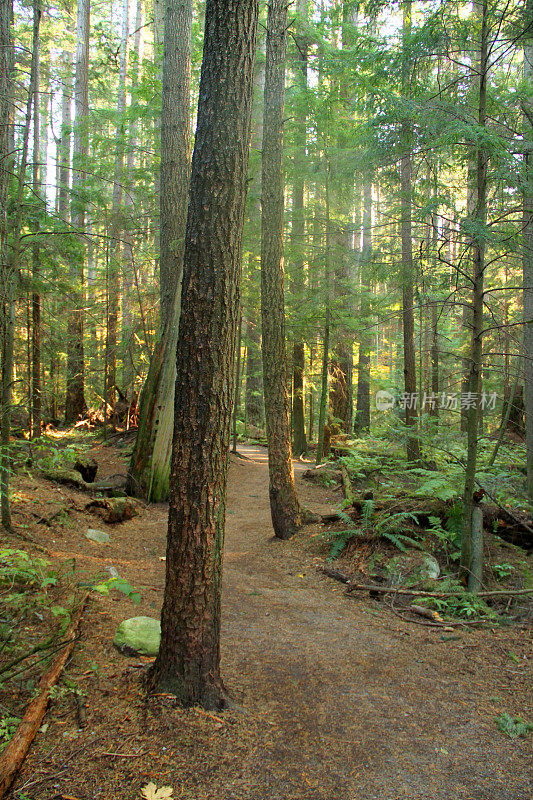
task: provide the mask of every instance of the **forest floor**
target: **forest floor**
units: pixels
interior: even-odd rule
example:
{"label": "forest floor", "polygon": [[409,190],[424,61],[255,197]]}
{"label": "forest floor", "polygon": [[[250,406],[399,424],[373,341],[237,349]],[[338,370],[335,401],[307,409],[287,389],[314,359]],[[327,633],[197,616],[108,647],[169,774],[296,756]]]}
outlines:
{"label": "forest floor", "polygon": [[[30,520],[28,532],[46,548],[55,563],[75,560],[77,569],[94,575],[112,567],[142,593],[139,607],[123,596],[92,594],[81,623],[80,636],[66,674],[85,693],[87,725],[79,730],[74,703],[67,693],[54,699],[11,795],[18,800],[134,800],[147,783],[173,787],[173,797],[191,800],[525,800],[532,796],[531,745],[526,739],[510,739],[498,730],[493,719],[503,711],[530,718],[531,639],[524,627],[456,628],[452,637],[435,628],[405,622],[376,600],[345,595],[344,587],[318,572],[327,552],[318,525],[306,527],[289,542],[274,540],[270,523],[266,451],[257,447],[241,447],[243,459],[232,456],[229,481],[223,601],[222,668],[225,685],[237,706],[219,714],[173,708],[169,697],[146,703],[141,678],[149,659],[125,658],[111,644],[119,622],[136,615],[158,616],[163,596],[167,506],[138,506],[138,516],[115,526],[105,525],[85,508],[88,495],[35,477],[18,479],[15,520]],[[332,490],[302,481],[301,474],[309,465],[295,461],[297,489],[305,507],[328,512],[338,501]],[[93,448],[102,476],[125,471],[125,455],[117,448],[100,445]],[[43,526],[38,517],[49,515],[57,503],[69,508],[62,525]],[[95,545],[83,536],[88,527],[108,530],[111,543]]]}

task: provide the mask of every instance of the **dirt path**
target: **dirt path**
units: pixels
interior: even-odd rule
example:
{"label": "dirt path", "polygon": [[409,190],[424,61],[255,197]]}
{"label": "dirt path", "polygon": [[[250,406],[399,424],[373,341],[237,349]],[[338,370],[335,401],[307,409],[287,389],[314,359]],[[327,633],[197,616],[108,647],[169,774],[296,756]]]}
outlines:
{"label": "dirt path", "polygon": [[[406,624],[375,602],[345,597],[343,589],[317,572],[319,528],[308,528],[288,543],[273,540],[269,516],[267,455],[258,448],[246,449],[247,460],[232,458],[229,487],[224,582],[222,658],[225,684],[242,709],[215,715],[172,708],[162,697],[159,710],[149,712],[140,692],[138,661],[123,659],[110,645],[118,621],[138,613],[158,615],[161,599],[166,513],[164,506],[147,509],[140,517],[113,529],[112,544],[104,556],[74,530],[65,532],[59,552],[83,549],[81,563],[112,565],[143,590],[141,609],[133,612],[127,601],[102,598],[92,606],[72,670],[73,677],[81,676],[88,698],[88,727],[77,732],[73,716],[61,717],[61,706],[52,710],[49,731],[41,736],[19,783],[30,798],[72,797],[81,800],[133,800],[147,781],[174,786],[175,796],[196,800],[507,800],[525,800],[532,796],[530,743],[508,739],[494,726],[494,718],[501,710],[527,715],[527,640],[523,631],[469,631],[451,639],[438,630]],[[331,508],[332,495],[299,479],[305,465],[296,464],[298,487],[304,505]],[[126,758],[105,756],[109,752],[129,754]]]}

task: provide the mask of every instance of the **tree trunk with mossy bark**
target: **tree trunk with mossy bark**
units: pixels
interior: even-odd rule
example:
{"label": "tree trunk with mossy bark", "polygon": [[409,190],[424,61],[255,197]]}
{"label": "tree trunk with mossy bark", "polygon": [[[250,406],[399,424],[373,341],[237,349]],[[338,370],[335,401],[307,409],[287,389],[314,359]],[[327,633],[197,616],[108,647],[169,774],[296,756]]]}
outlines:
{"label": "tree trunk with mossy bark", "polygon": [[282,539],[290,538],[301,524],[300,508],[295,488],[292,460],[286,361],[283,250],[283,224],[284,194],[282,160],[283,152],[283,114],[284,110],[287,14],[287,0],[271,0],[268,11],[266,58],[264,121],[262,157],[262,215],[261,270],[262,341],[264,396],[269,462],[269,491],[272,522],[275,535]]}
{"label": "tree trunk with mossy bark", "polygon": [[161,645],[147,682],[152,691],[173,693],[182,705],[217,709],[225,704],[225,693],[220,673],[220,613],[226,494],[235,349],[238,318],[242,236],[244,221],[252,97],[253,68],[258,10],[257,0],[207,0],[203,59],[185,245],[181,318],[176,358],[177,370],[165,591],[161,620]]}
{"label": "tree trunk with mossy bark", "polygon": [[161,134],[160,210],[161,222],[160,247],[161,251],[160,272],[166,286],[161,290],[163,331],[152,357],[148,374],[141,396],[138,432],[128,471],[127,490],[130,494],[155,502],[168,499],[172,440],[174,395],[176,375],[175,361],[181,305],[181,288],[184,242],[187,213],[190,166],[190,89],[192,0],[168,0],[166,9],[164,41]]}

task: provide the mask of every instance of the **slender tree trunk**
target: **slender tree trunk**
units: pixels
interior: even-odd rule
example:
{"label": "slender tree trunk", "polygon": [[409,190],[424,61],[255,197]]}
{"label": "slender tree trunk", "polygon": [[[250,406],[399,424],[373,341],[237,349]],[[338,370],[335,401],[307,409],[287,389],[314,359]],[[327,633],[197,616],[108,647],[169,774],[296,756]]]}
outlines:
{"label": "slender tree trunk", "polygon": [[124,118],[127,68],[129,51],[129,0],[122,0],[122,21],[117,108],[117,119],[115,169],[113,187],[111,219],[111,233],[109,267],[109,307],[107,333],[107,387],[106,392],[108,404],[114,408],[117,377],[117,345],[120,285],[119,276],[120,266],[119,262],[122,244],[122,233],[124,225],[122,202],[123,188],[125,122]]}
{"label": "slender tree trunk", "polygon": [[[474,587],[475,581],[471,573],[472,545],[472,515],[474,504],[473,496],[474,492],[477,456],[480,388],[482,361],[483,312],[485,255],[485,229],[487,218],[487,167],[488,159],[486,151],[482,144],[477,146],[476,165],[477,202],[473,220],[474,227],[473,246],[472,331],[469,386],[468,390],[476,400],[468,410],[467,449],[467,458],[463,499],[463,523],[461,553],[461,572],[463,577],[468,579],[469,588]],[[479,68],[479,82],[478,123],[480,130],[486,126],[486,110],[488,67],[488,19],[487,0],[483,0],[479,10],[481,17],[481,34]]]}
{"label": "slender tree trunk", "polygon": [[162,153],[160,186],[161,208],[161,250],[160,271],[170,283],[173,305],[162,334],[151,359],[149,371],[141,396],[139,428],[128,471],[127,489],[129,493],[155,501],[164,500],[168,498],[172,441],[174,390],[176,375],[175,356],[177,344],[181,306],[181,286],[185,229],[187,217],[191,138],[190,129],[190,92],[192,0],[168,0],[166,11],[163,71],[163,114],[161,122]]}
{"label": "slender tree trunk", "polygon": [[[439,374],[439,306],[435,298],[431,304],[431,336],[430,355],[431,377],[431,392],[434,398],[438,398],[440,389]],[[437,259],[438,239],[437,214],[436,212],[431,216],[432,230],[431,235],[432,257],[432,261],[434,280],[437,280]],[[429,414],[438,422],[440,400],[436,399],[434,403],[431,404]],[[434,198],[437,194],[437,187],[435,187]]]}
{"label": "slender tree trunk", "polygon": [[269,462],[269,487],[271,514],[275,535],[282,539],[290,538],[300,526],[300,508],[295,489],[292,461],[285,340],[284,276],[283,261],[283,223],[284,195],[282,163],[287,13],[286,0],[271,0],[268,8],[262,174],[261,282],[263,379]]}
{"label": "slender tree trunk", "polygon": [[247,423],[258,428],[262,428],[264,423],[262,371],[261,360],[261,332],[259,315],[255,309],[249,308],[247,324],[248,352],[246,366],[246,415]]}
{"label": "slender tree trunk", "polygon": [[[523,128],[525,145],[524,166],[523,226],[523,255],[524,353],[524,363],[525,385],[524,393],[526,432],[528,501],[533,505],[533,103],[530,98],[523,101]],[[525,21],[526,39],[524,45],[524,85],[530,87],[533,82],[533,0],[527,0]]]}
{"label": "slender tree trunk", "polygon": [[11,530],[11,519],[9,497],[9,481],[11,460],[9,451],[10,435],[11,400],[13,373],[14,294],[13,289],[14,276],[8,253],[7,233],[8,229],[7,204],[10,175],[13,169],[13,149],[11,145],[13,113],[13,52],[11,28],[12,4],[5,2],[0,5],[0,310],[1,314],[2,358],[0,424],[0,485],[2,526],[7,530]]}
{"label": "slender tree trunk", "polygon": [[235,455],[237,452],[237,442],[238,438],[237,425],[237,420],[240,402],[241,364],[242,334],[242,308],[239,309],[239,317],[237,339],[235,375],[234,399],[233,404],[233,433],[232,451]]}
{"label": "slender tree trunk", "polygon": [[[57,210],[60,216],[65,222],[69,222],[69,200],[71,173],[70,165],[71,131],[72,122],[71,115],[73,54],[68,50],[63,50],[61,57],[62,68],[61,73],[62,82],[61,105],[61,132],[57,147],[59,167],[57,198]],[[71,18],[71,0],[65,0],[63,8],[66,20]],[[66,29],[70,32],[71,26],[67,21]]]}
{"label": "slender tree trunk", "polygon": [[148,679],[153,690],[173,693],[183,705],[216,708],[224,704],[224,692],[220,672],[220,613],[223,545],[234,360],[238,317],[242,235],[244,220],[258,2],[254,0],[207,0],[203,59],[184,258],[183,303],[177,351],[177,373],[165,593],[161,619],[162,634],[159,652]]}
{"label": "slender tree trunk", "polygon": [[308,426],[308,441],[312,440],[314,432],[314,391],[313,378],[314,356],[314,346],[310,346],[309,351],[309,373],[310,381],[309,385],[308,404],[309,411]]}
{"label": "slender tree trunk", "polygon": [[331,273],[330,256],[331,234],[329,179],[330,164],[326,156],[326,173],[325,196],[326,215],[325,228],[325,244],[324,273],[326,294],[325,301],[325,315],[323,339],[323,344],[320,399],[318,426],[318,438],[316,458],[316,462],[318,466],[329,453],[327,430],[327,418],[329,387],[330,336],[331,322]]}
{"label": "slender tree trunk", "polygon": [[90,0],[78,0],[76,32],[77,41],[75,79],[75,125],[74,129],[71,222],[79,237],[76,253],[71,255],[69,275],[74,303],[69,315],[67,349],[67,381],[66,388],[65,421],[70,424],[86,411],[84,384],[84,269],[85,245],[82,237],[85,225],[85,207],[82,195],[84,189],[86,161],[88,152],[88,117],[89,113],[88,98],[89,41],[90,29]]}
{"label": "slender tree trunk", "polygon": [[[134,257],[134,240],[132,230],[132,213],[134,208],[135,192],[135,177],[134,173],[136,154],[138,142],[138,124],[136,118],[130,124],[128,147],[126,162],[124,202],[124,228],[122,237],[123,245],[122,338],[121,350],[123,355],[122,380],[123,392],[131,402],[134,398],[134,386],[135,368],[133,356],[135,317],[134,310],[135,306],[134,283],[135,262]],[[131,80],[131,97],[135,95],[139,83],[143,44],[143,25],[142,0],[137,0],[134,29],[134,61]]]}
{"label": "slender tree trunk", "polygon": [[359,321],[362,328],[359,337],[359,351],[357,369],[357,411],[354,429],[357,434],[366,433],[370,431],[370,346],[369,333],[366,329],[370,327],[370,299],[368,281],[372,257],[372,182],[371,177],[367,175],[363,188],[363,244],[360,271],[360,310]]}
{"label": "slender tree trunk", "polygon": [[[22,150],[18,178],[18,186],[13,223],[11,227],[12,235],[12,249],[5,261],[5,270],[2,283],[2,297],[4,301],[2,359],[2,410],[0,440],[2,448],[1,481],[1,497],[2,525],[7,529],[11,528],[9,501],[9,477],[11,462],[9,450],[13,375],[14,329],[15,317],[14,296],[15,280],[20,271],[21,249],[21,240],[24,198],[32,107],[38,84],[38,69],[39,35],[41,16],[40,4],[37,0],[33,5],[32,57],[24,128],[22,138]],[[14,68],[10,35],[11,6],[5,10],[8,18],[8,33],[5,44],[9,73],[6,84],[8,110],[12,101],[11,75]],[[13,167],[8,155],[7,170]],[[8,131],[13,130],[8,123]],[[14,142],[10,148],[14,151]],[[33,112],[38,115],[38,108]],[[2,16],[2,23],[6,22]]]}
{"label": "slender tree trunk", "polygon": [[[261,429],[264,425],[263,384],[262,375],[261,336],[261,313],[252,299],[246,313],[247,320],[248,350],[246,366],[246,413],[247,423]],[[256,64],[256,71],[254,83],[255,104],[252,122],[252,135],[251,146],[252,152],[260,152],[262,147],[263,129],[263,109],[265,74],[264,54],[265,36],[260,39],[258,52],[263,56]],[[251,184],[250,190],[253,200],[254,220],[261,220],[261,170],[260,165]],[[249,270],[253,283],[254,291],[256,287],[256,281],[260,281],[260,249],[254,247],[249,257]],[[257,235],[258,242],[261,237]]]}
{"label": "slender tree trunk", "polygon": [[[42,412],[41,381],[41,300],[39,291],[40,271],[40,249],[39,242],[35,241],[32,246],[32,278],[33,286],[31,298],[32,314],[32,337],[31,341],[32,355],[31,404],[30,410],[31,428],[31,437],[37,437],[41,434]],[[33,165],[32,185],[35,202],[40,196],[40,49],[39,42],[37,42],[37,51],[35,55],[36,65],[35,88],[33,104]],[[40,207],[36,213],[35,233],[38,233],[40,226],[39,221]],[[40,14],[40,0],[34,0],[34,14]]]}
{"label": "slender tree trunk", "polygon": [[[402,303],[404,358],[404,387],[407,400],[405,407],[405,420],[407,428],[407,439],[406,446],[408,462],[420,460],[420,448],[418,439],[413,436],[409,429],[416,428],[418,416],[417,407],[417,388],[414,332],[413,289],[414,272],[412,246],[412,177],[411,124],[407,120],[401,124],[402,151],[400,171],[401,197],[401,235],[402,257]],[[411,0],[405,0],[403,6],[403,45],[404,49],[402,78],[404,94],[407,98],[409,92],[411,19]]]}
{"label": "slender tree trunk", "polygon": [[[305,360],[305,348],[300,335],[294,340],[292,352],[293,375],[292,425],[293,431],[293,452],[298,457],[307,451],[305,429],[304,388]],[[305,229],[304,206],[304,178],[297,168],[294,180],[292,209],[293,215],[291,235],[293,251],[296,255],[293,266],[293,291],[298,301],[303,301],[304,283],[304,249]],[[307,91],[308,43],[306,34],[296,36],[296,80],[300,92]],[[296,158],[301,169],[306,157],[306,118],[305,113],[298,122],[295,133]],[[302,18],[302,22],[306,23],[307,0],[298,0],[297,9]]]}

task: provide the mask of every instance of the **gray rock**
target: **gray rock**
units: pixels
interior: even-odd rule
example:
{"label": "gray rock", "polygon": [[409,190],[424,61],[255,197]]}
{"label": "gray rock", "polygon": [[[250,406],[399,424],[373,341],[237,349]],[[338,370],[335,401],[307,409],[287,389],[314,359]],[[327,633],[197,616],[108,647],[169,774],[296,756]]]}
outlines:
{"label": "gray rock", "polygon": [[86,538],[96,543],[101,544],[110,543],[110,535],[103,531],[96,529],[88,529],[85,535]]}
{"label": "gray rock", "polygon": [[156,619],[144,616],[140,616],[125,620],[118,627],[113,643],[116,648],[125,655],[135,655],[156,656],[158,652],[161,638],[161,628],[160,621]]}
{"label": "gray rock", "polygon": [[389,561],[385,568],[390,578],[394,583],[398,583],[406,587],[413,586],[435,580],[440,576],[440,568],[436,559],[431,555],[427,553],[413,553],[409,552],[393,558]]}
{"label": "gray rock", "polygon": [[440,567],[438,562],[431,554],[425,554],[420,568],[420,573],[422,580],[435,580],[439,578],[440,574]]}

